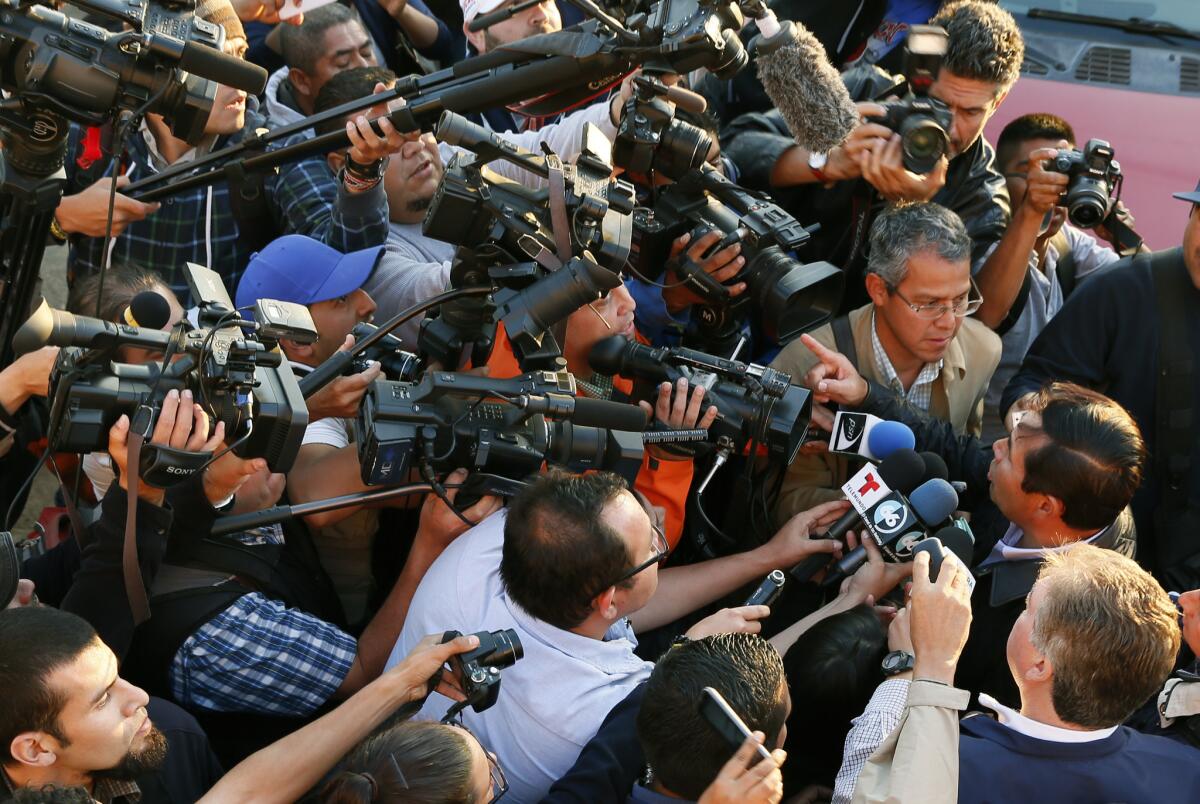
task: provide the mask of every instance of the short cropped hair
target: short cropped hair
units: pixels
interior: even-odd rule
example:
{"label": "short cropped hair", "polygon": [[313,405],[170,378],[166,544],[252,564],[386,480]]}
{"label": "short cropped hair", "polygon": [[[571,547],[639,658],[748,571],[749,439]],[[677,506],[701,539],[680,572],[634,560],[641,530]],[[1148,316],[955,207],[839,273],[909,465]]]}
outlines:
{"label": "short cropped hair", "polygon": [[716,689],[751,730],[763,731],[766,746],[775,746],[786,717],[786,683],[782,660],[775,648],[756,634],[731,633],[712,636],[673,647],[659,659],[649,679],[637,721],[638,738],[655,779],[674,794],[697,801],[736,750],[700,714],[698,708],[705,686]]}
{"label": "short cropped hair", "polygon": [[628,489],[622,477],[605,471],[579,475],[553,469],[532,480],[511,502],[506,517],[500,574],[509,596],[530,615],[566,631],[587,620],[593,599],[632,565],[630,553],[623,538],[600,519],[604,508]]}
{"label": "short cropped hair", "polygon": [[[103,275],[103,293],[100,299],[101,307],[98,317],[106,321],[118,322],[134,297],[142,292],[168,288],[160,275],[152,270],[129,264],[113,264]],[[94,272],[75,280],[68,293],[67,311],[77,315],[97,316],[96,303],[100,288],[101,273]]]}
{"label": "short cropped hair", "polygon": [[357,16],[348,6],[335,2],[304,13],[303,23],[298,26],[284,24],[280,26],[280,49],[283,60],[287,67],[300,70],[309,75],[313,73],[316,63],[324,54],[324,35],[330,29],[336,26],[352,22],[360,24]]}
{"label": "short cropped hair", "polygon": [[[397,78],[394,72],[386,68],[377,66],[367,66],[340,71],[331,77],[320,89],[314,101],[314,113],[318,114],[346,103],[371,95],[376,84],[391,85]],[[345,120],[331,119],[316,126],[315,131],[320,135],[345,129]]]}
{"label": "short cropped hair", "polygon": [[1113,551],[1083,543],[1061,552],[1048,554],[1037,580],[1044,590],[1031,633],[1031,642],[1053,664],[1052,701],[1057,715],[1066,722],[1090,729],[1108,728],[1122,723],[1160,688],[1173,669],[1181,638],[1175,606],[1156,580],[1132,560]]}
{"label": "short cropped hair", "polygon": [[889,288],[895,289],[907,276],[909,258],[921,253],[932,252],[944,260],[954,262],[970,258],[972,242],[960,217],[954,212],[938,204],[930,202],[901,202],[885,208],[876,218],[871,227],[869,238],[870,248],[866,272],[877,274]]}
{"label": "short cropped hair", "polygon": [[1147,454],[1141,433],[1130,414],[1116,402],[1097,392],[1072,383],[1055,382],[1044,387],[1024,407],[1040,412],[1042,421],[1040,431],[1047,437],[1047,442],[1025,453],[1022,491],[1046,494],[1063,501],[1063,523],[1078,529],[1099,529],[1110,525],[1131,501],[1141,482]]}
{"label": "short cropped hair", "polygon": [[1032,113],[1018,117],[1006,125],[999,136],[996,145],[996,164],[1002,169],[1008,164],[1019,145],[1034,140],[1064,140],[1074,146],[1076,139],[1074,129],[1065,119],[1050,113]]}
{"label": "short cropped hair", "polygon": [[947,53],[941,66],[960,77],[999,85],[997,93],[1009,89],[1018,79],[1024,56],[1024,43],[1019,27],[1011,14],[994,3],[981,0],[959,0],[948,4],[931,20],[931,24],[938,25],[946,29],[948,37]]}
{"label": "short cropped hair", "polygon": [[4,704],[0,708],[0,745],[5,753],[0,759],[0,764],[9,765],[15,761],[9,753],[13,740],[22,732],[41,731],[50,734],[64,744],[69,743],[58,719],[66,702],[62,694],[46,681],[56,670],[73,662],[88,648],[101,644],[93,627],[80,617],[48,606],[38,606],[0,610],[0,690],[4,691]]}

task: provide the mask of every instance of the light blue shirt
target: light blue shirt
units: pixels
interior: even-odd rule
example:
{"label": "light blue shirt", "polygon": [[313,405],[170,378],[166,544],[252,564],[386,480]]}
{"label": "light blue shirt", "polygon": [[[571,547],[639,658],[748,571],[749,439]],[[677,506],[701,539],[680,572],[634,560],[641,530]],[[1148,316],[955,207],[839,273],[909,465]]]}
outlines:
{"label": "light blue shirt", "polygon": [[[388,669],[401,661],[424,636],[453,629],[465,633],[511,628],[517,631],[525,656],[503,671],[498,703],[479,714],[468,708],[463,713],[463,721],[497,757],[510,784],[509,798],[516,802],[538,802],[553,783],[570,769],[579,753],[613,707],[625,699],[636,686],[647,679],[653,666],[634,655],[635,639],[625,620],[613,626],[603,641],[562,630],[534,618],[507,597],[499,573],[506,513],[503,509],[456,539],[431,566],[416,591],[402,633],[387,663]],[[416,717],[438,721],[453,702],[434,692]]]}

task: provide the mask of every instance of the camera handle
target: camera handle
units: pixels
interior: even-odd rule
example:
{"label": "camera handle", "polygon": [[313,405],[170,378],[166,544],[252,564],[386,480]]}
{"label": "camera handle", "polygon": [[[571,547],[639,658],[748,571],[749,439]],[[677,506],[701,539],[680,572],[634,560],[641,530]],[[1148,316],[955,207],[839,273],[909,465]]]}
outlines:
{"label": "camera handle", "polygon": [[349,494],[321,500],[291,505],[279,505],[253,512],[219,518],[211,530],[211,535],[222,535],[241,532],[249,529],[280,522],[296,517],[301,517],[368,503],[381,502],[412,494],[421,494],[433,490],[429,483],[414,483]]}

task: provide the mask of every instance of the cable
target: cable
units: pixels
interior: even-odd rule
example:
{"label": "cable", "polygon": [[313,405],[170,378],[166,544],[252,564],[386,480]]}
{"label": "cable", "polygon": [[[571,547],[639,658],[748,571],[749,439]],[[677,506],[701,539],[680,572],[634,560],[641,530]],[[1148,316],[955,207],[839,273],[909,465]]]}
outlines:
{"label": "cable", "polygon": [[11,501],[5,515],[3,530],[9,531],[15,522],[17,503],[28,493],[34,479],[38,474],[49,454],[48,446],[39,457],[32,470],[19,488]]}

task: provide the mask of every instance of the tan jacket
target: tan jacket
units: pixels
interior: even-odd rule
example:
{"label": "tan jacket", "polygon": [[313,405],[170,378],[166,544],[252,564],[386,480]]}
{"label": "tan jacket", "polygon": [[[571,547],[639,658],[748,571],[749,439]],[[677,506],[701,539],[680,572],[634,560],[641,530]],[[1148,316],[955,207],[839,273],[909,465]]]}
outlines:
{"label": "tan jacket", "polygon": [[965,691],[928,681],[916,680],[910,686],[906,708],[901,721],[870,758],[859,775],[852,799],[853,804],[956,804],[959,786],[958,774],[959,713],[966,709],[971,694]]}
{"label": "tan jacket", "polygon": [[[967,317],[945,352],[942,372],[934,384],[929,412],[938,418],[950,421],[958,432],[979,436],[982,427],[983,401],[992,375],[1001,357],[1001,339],[983,323]],[[841,498],[839,488],[849,477],[848,460],[835,455],[823,454],[810,455],[800,454],[788,469],[782,485],[776,512],[779,523],[820,503]],[[875,368],[870,330],[872,305],[868,304],[849,313],[849,321],[858,358],[858,369],[865,378],[883,382]],[[783,349],[772,364],[773,368],[790,374],[794,383],[802,384],[805,375],[817,362],[816,357],[797,339]],[[825,346],[836,349],[832,326],[827,324],[809,334]]]}

